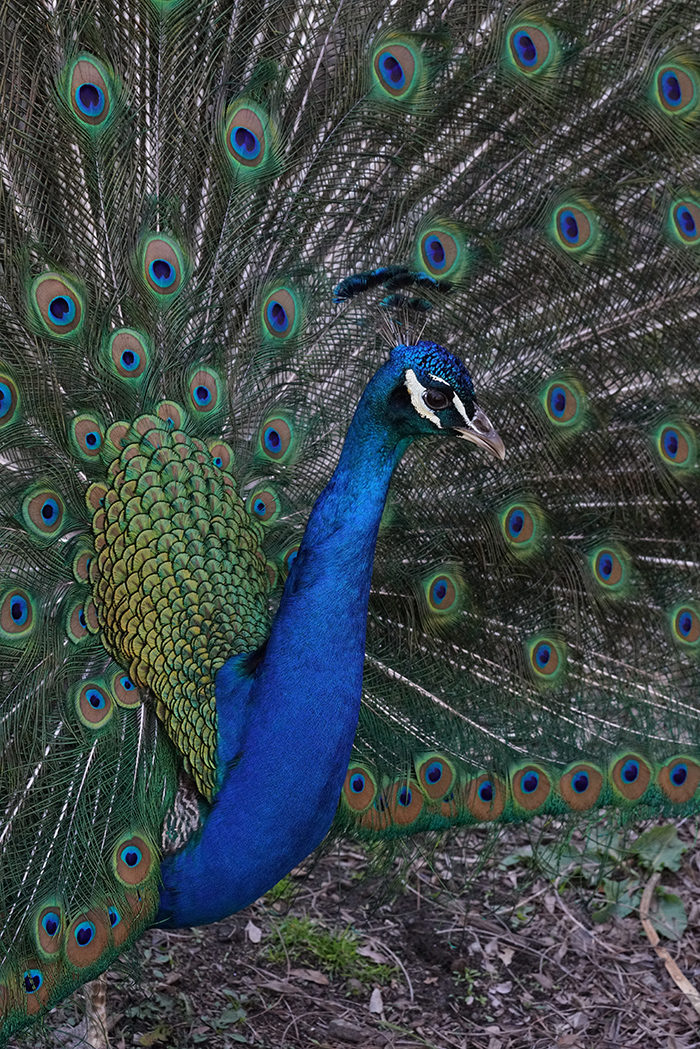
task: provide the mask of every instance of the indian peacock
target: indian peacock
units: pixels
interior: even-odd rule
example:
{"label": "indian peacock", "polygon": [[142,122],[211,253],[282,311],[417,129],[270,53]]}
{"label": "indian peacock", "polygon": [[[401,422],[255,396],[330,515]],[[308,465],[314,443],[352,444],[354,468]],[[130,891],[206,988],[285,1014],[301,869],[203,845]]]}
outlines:
{"label": "indian peacock", "polygon": [[700,421],[697,282],[700,236],[697,148],[700,105],[697,4],[671,0],[500,4],[490,0],[304,0],[6,0],[2,7],[0,398],[0,1043],[106,967],[150,924],[205,924],[247,905],[331,834],[388,837],[461,825],[612,811],[680,815],[699,809],[700,631],[697,428]]}

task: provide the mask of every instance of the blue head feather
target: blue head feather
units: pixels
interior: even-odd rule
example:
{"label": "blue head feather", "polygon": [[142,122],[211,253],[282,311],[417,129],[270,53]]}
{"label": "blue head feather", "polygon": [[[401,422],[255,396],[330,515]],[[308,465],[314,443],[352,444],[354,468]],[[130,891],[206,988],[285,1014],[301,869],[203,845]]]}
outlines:
{"label": "blue head feather", "polygon": [[425,386],[433,385],[432,380],[437,376],[446,382],[464,399],[470,404],[475,404],[476,400],[473,382],[469,372],[462,361],[441,345],[428,340],[422,340],[413,345],[398,344],[392,351],[391,360],[411,368]]}

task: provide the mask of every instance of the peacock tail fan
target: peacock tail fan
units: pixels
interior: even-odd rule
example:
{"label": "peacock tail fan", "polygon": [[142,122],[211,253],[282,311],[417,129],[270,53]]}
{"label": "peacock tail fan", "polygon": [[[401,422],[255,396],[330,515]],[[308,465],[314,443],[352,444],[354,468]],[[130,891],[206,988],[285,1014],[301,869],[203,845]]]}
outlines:
{"label": "peacock tail fan", "polygon": [[[538,814],[594,820],[600,811],[679,816],[698,810],[700,689],[698,276],[700,199],[696,160],[700,94],[697,28],[686,3],[558,4],[324,2],[150,0],[13,2],[2,17],[0,392],[0,1017],[0,1043],[109,964],[158,913],[160,859],[194,836],[221,784],[214,679],[227,658],[262,647],[313,502],[333,471],[355,404],[388,349],[385,328],[406,343],[423,332],[465,358],[509,452],[505,462],[476,462],[454,443],[417,443],[398,467],[380,529],[368,618],[363,705],[333,833],[385,840],[418,831],[522,821]],[[395,265],[383,313],[414,297],[395,323],[378,320],[365,297],[332,301],[339,282]],[[420,278],[407,292],[403,273]]]}

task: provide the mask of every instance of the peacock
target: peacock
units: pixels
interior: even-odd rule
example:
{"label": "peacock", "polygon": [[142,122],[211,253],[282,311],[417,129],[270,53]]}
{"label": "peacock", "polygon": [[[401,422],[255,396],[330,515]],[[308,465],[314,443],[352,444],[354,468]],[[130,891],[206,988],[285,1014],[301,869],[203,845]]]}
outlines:
{"label": "peacock", "polygon": [[149,925],[205,925],[246,906],[331,835],[385,840],[458,826],[505,824],[543,814],[575,820],[696,813],[700,807],[700,594],[698,274],[700,242],[698,6],[685,0],[524,0],[355,0],[5,0],[2,6],[0,401],[0,1044],[109,966]]}

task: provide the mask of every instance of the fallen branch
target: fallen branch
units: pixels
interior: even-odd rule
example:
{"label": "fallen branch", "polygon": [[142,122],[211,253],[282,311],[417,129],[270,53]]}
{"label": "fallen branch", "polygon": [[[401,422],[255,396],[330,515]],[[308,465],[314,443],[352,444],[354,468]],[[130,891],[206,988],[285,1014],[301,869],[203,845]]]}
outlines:
{"label": "fallen branch", "polygon": [[640,904],[640,917],[645,934],[657,955],[664,963],[665,967],[672,979],[698,1014],[700,1014],[700,993],[681,971],[677,964],[671,957],[665,947],[661,946],[659,937],[649,918],[649,910],[652,896],[660,877],[660,873],[656,872],[649,880],[645,887]]}

